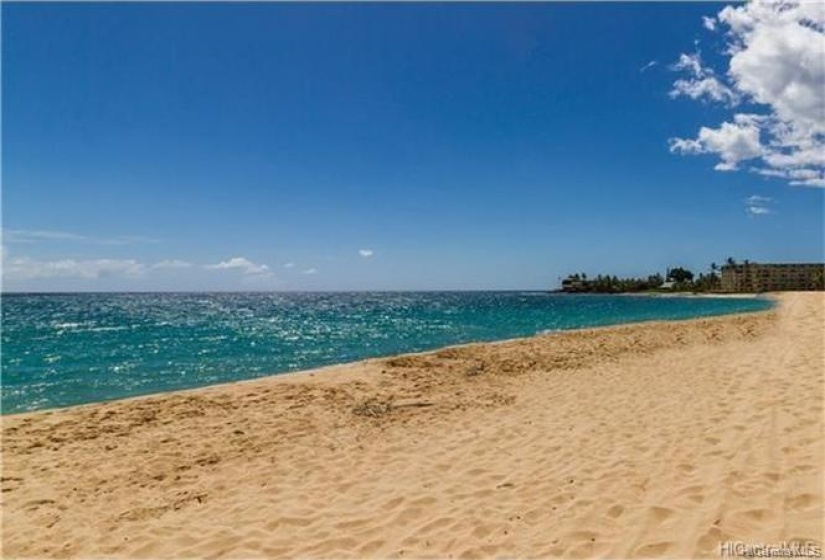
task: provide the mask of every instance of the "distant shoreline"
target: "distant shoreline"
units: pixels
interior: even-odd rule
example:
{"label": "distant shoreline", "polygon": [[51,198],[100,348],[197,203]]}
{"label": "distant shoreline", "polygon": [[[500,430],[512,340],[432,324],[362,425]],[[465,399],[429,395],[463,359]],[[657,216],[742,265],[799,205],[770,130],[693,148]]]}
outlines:
{"label": "distant shoreline", "polygon": [[624,292],[615,294],[592,294],[596,295],[640,296],[659,297],[680,297],[703,298],[743,299],[758,299],[760,298],[775,299],[775,295],[769,292],[763,293],[714,293],[692,292],[674,292],[670,293],[666,292]]}
{"label": "distant shoreline", "polygon": [[747,292],[705,292],[683,291],[634,291],[612,292],[586,291],[566,291],[562,289],[550,291],[554,294],[576,296],[638,296],[661,297],[681,297],[714,298],[755,299],[772,296],[783,292],[761,292],[757,293]]}

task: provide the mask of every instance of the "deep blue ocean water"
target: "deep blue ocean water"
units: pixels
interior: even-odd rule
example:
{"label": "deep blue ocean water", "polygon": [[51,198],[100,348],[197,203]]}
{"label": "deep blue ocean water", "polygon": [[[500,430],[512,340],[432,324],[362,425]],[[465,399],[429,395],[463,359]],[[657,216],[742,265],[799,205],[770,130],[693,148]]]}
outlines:
{"label": "deep blue ocean water", "polygon": [[251,378],[380,356],[431,349],[460,343],[506,339],[551,331],[659,319],[681,319],[768,309],[772,303],[763,299],[667,298],[586,295],[582,296],[525,292],[410,292],[406,293],[351,293],[89,294],[43,295],[5,294],[2,298],[2,412],[10,413],[88,403]]}

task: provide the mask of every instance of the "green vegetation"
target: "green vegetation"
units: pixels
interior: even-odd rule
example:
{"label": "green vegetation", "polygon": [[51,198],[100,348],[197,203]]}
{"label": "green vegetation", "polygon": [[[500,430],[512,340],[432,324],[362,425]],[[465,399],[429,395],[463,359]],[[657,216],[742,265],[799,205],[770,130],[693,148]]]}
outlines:
{"label": "green vegetation", "polygon": [[577,273],[570,275],[562,281],[561,291],[571,293],[627,293],[650,292],[705,292],[718,291],[720,287],[720,278],[716,271],[720,268],[712,262],[709,274],[701,273],[697,276],[691,271],[682,267],[668,268],[664,276],[658,273],[642,278],[619,278],[614,275],[598,275],[594,278],[589,279],[585,273]]}
{"label": "green vegetation", "polygon": [[812,289],[817,290],[825,290],[825,272],[819,270],[815,275],[813,282]]}

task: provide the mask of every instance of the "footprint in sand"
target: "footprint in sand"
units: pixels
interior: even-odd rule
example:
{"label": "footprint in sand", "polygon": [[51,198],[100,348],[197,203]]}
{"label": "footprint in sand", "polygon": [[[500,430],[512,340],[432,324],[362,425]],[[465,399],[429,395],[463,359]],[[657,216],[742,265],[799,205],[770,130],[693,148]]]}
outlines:
{"label": "footprint in sand", "polygon": [[718,553],[718,548],[720,543],[731,539],[730,536],[722,531],[717,527],[712,527],[707,531],[697,540],[698,554],[693,554],[693,556],[702,555],[706,555],[709,553]]}
{"label": "footprint in sand", "polygon": [[668,519],[674,515],[674,510],[670,509],[670,508],[654,506],[649,509],[649,515],[654,522],[658,524],[664,522]]}
{"label": "footprint in sand", "polygon": [[742,519],[746,522],[753,523],[762,523],[768,520],[774,516],[774,514],[768,510],[763,508],[754,509],[734,512],[733,516]]}
{"label": "footprint in sand", "polygon": [[795,510],[804,510],[811,509],[818,504],[817,498],[813,494],[805,493],[785,499],[786,507]]}
{"label": "footprint in sand", "polygon": [[611,507],[607,510],[607,515],[612,518],[616,519],[623,515],[625,510],[624,506],[618,504]]}

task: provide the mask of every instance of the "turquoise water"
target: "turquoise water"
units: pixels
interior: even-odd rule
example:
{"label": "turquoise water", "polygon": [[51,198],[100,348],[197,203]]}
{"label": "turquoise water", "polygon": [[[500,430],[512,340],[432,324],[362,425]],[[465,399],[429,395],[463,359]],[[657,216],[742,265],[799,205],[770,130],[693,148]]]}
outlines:
{"label": "turquoise water", "polygon": [[177,294],[130,294],[4,295],[2,301],[2,411],[8,413],[66,406],[220,383],[368,358],[429,349],[461,343],[521,337],[549,331],[659,319],[680,319],[767,309],[771,302],[759,299],[664,298],[586,295],[582,296],[523,292],[433,292],[429,293]]}

